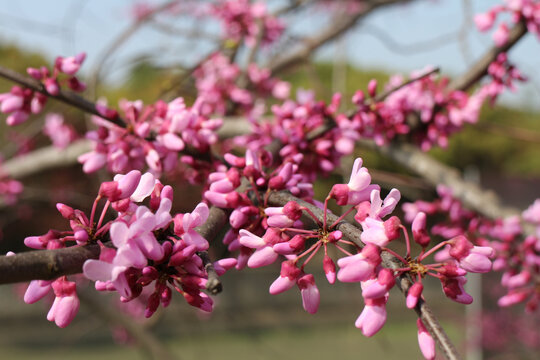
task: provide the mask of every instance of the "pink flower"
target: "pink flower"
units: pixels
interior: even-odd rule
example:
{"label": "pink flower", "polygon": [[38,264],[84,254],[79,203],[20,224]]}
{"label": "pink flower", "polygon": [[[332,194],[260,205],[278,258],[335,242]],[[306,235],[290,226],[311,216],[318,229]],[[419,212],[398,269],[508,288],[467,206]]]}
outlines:
{"label": "pink flower", "polygon": [[400,223],[399,218],[393,217],[385,221],[380,220],[368,217],[361,223],[362,225],[363,231],[361,235],[361,240],[366,244],[373,244],[381,247],[386,246],[389,242],[398,238],[399,236],[399,227]]}
{"label": "pink flower", "polygon": [[465,304],[469,304],[473,302],[473,298],[469,294],[465,292],[463,286],[468,280],[463,276],[458,276],[450,278],[444,277],[441,280],[444,292],[446,296],[455,301],[459,303]]}
{"label": "pink flower", "polygon": [[86,56],[87,55],[83,52],[75,56],[64,58],[59,56],[56,60],[56,65],[60,71],[66,74],[70,75],[74,75],[79,69]]}
{"label": "pink flower", "polygon": [[423,290],[423,286],[420,282],[416,282],[409,288],[406,299],[406,304],[407,308],[412,309],[415,307],[418,302],[418,301],[422,294]]}
{"label": "pink flower", "polygon": [[488,11],[490,12],[478,14],[474,16],[474,21],[479,31],[483,32],[489,30],[493,25],[495,19],[495,15],[497,15],[492,11]]}
{"label": "pink flower", "polygon": [[265,266],[274,262],[278,257],[278,253],[273,249],[273,245],[281,241],[281,238],[278,229],[276,234],[275,230],[271,230],[275,228],[269,228],[262,239],[261,238],[244,229],[239,232],[240,236],[239,240],[242,245],[256,250],[250,257],[247,264],[249,267],[254,268]]}
{"label": "pink flower", "polygon": [[320,295],[313,276],[312,274],[306,274],[297,279],[297,284],[301,292],[302,301],[304,309],[309,313],[313,314],[317,312],[320,301]]}
{"label": "pink flower", "polygon": [[418,212],[414,219],[412,223],[412,232],[414,241],[420,245],[425,248],[429,245],[430,239],[426,229],[426,214],[423,212]]}
{"label": "pink flower", "polygon": [[418,337],[419,346],[421,351],[423,355],[426,360],[431,360],[435,359],[435,344],[434,340],[431,336],[427,331],[421,319],[417,319]]}
{"label": "pink flower", "polygon": [[387,316],[385,304],[386,304],[386,299],[384,298],[373,300],[365,300],[365,306],[362,312],[355,322],[355,326],[360,329],[365,336],[370,337],[376,334],[384,325],[386,321]]}
{"label": "pink flower", "polygon": [[395,277],[392,270],[384,268],[378,272],[377,279],[373,279],[362,282],[362,296],[366,299],[375,299],[380,298],[385,296],[395,284]]}
{"label": "pink flower", "polygon": [[509,31],[508,27],[505,23],[501,23],[497,29],[493,34],[493,39],[496,45],[496,46],[500,47],[504,45],[508,42],[509,36]]}
{"label": "pink flower", "polygon": [[302,215],[302,211],[297,203],[293,201],[290,201],[282,207],[269,207],[265,209],[265,212],[268,217],[267,222],[268,226],[281,228],[285,228],[292,227],[295,223]]}
{"label": "pink flower", "polygon": [[29,285],[24,295],[24,302],[28,304],[32,304],[38,301],[47,295],[51,289],[51,285],[52,281],[40,280],[32,280]]}
{"label": "pink flower", "polygon": [[78,312],[80,303],[76,293],[76,283],[58,279],[52,285],[56,297],[47,315],[47,319],[50,321],[54,321],[58,327],[63,328],[70,324],[73,319]]}
{"label": "pink flower", "polygon": [[282,261],[280,275],[271,285],[269,289],[270,294],[275,295],[283,292],[291,288],[296,284],[297,280],[301,274],[301,270],[295,266],[294,261]]}
{"label": "pink flower", "polygon": [[[194,245],[197,251],[202,251],[207,250],[209,246],[208,241],[199,234],[194,229],[204,224],[209,216],[209,210],[208,206],[204,203],[199,203],[196,207],[192,213],[186,213],[182,218],[182,222],[183,232],[182,237],[187,245]],[[175,221],[175,233],[177,224]]]}
{"label": "pink flower", "polygon": [[323,259],[323,269],[325,273],[325,275],[327,279],[330,284],[334,284],[336,279],[336,268],[333,260],[327,255],[325,255]]}
{"label": "pink flower", "polygon": [[469,272],[478,273],[490,272],[492,265],[490,258],[494,256],[495,252],[491,247],[484,247],[474,246],[463,236],[459,236],[449,241],[451,247],[448,254],[459,262],[460,267]]}
{"label": "pink flower", "polygon": [[348,184],[338,184],[333,186],[330,195],[332,198],[336,199],[337,204],[342,206],[347,205],[358,205],[359,203],[368,199],[372,190],[373,190],[379,187],[376,185],[370,185],[371,177],[366,167],[362,167],[362,158],[357,158],[354,163],[349,182]]}
{"label": "pink flower", "polygon": [[340,269],[336,277],[342,282],[355,282],[364,281],[370,278],[374,275],[375,268],[381,263],[380,252],[380,248],[373,244],[368,244],[362,249],[361,253],[339,259],[337,262]]}

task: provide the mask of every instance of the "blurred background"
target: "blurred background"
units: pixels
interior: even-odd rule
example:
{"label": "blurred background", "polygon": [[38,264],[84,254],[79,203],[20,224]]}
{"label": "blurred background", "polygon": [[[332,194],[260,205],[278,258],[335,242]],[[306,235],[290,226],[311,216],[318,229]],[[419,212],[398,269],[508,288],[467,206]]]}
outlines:
{"label": "blurred background", "polygon": [[[416,338],[415,313],[404,310],[402,298],[395,290],[388,307],[390,322],[372,339],[365,339],[353,325],[363,306],[359,286],[329,285],[320,280],[321,304],[317,315],[309,315],[302,310],[298,291],[292,290],[277,296],[268,296],[268,287],[279,274],[279,267],[228,273],[223,279],[224,292],[215,298],[216,310],[211,316],[203,315],[180,299],[174,299],[167,312],[161,310],[148,322],[129,322],[183,359],[219,357],[223,359],[361,359],[377,356],[387,359],[420,359]],[[28,66],[51,65],[57,55],[70,56],[85,50],[87,59],[82,69],[82,78],[89,81],[96,79],[94,92],[85,97],[106,97],[113,106],[122,98],[154,102],[178,78],[211,52],[220,40],[218,22],[202,20],[192,14],[159,17],[141,26],[135,26],[134,13],[143,3],[125,0],[112,2],[63,0],[19,2],[0,0],[0,64],[24,74]],[[367,16],[345,35],[319,49],[311,61],[281,76],[292,84],[293,93],[298,89],[314,89],[317,99],[329,100],[334,92],[341,92],[348,101],[357,89],[365,90],[369,80],[375,78],[382,84],[394,73],[407,74],[428,65],[440,66],[444,75],[458,76],[492,44],[490,34],[478,33],[472,21],[472,15],[490,9],[498,1],[436,0],[417,0],[380,8]],[[485,106],[479,123],[452,137],[448,149],[435,149],[430,152],[438,159],[461,170],[501,196],[506,204],[523,209],[540,196],[540,67],[540,41],[530,34],[509,52],[510,59],[529,79],[516,93],[504,96],[496,107]],[[116,303],[105,295],[88,292],[82,298],[81,312],[66,331],[45,320],[48,304],[25,305],[20,298],[26,286],[0,286],[0,345],[4,359],[96,359],[142,359],[148,356],[127,337],[115,316],[102,308],[116,309]],[[535,359],[539,358],[538,313],[525,319],[521,308],[496,312],[496,273],[475,284],[483,289],[483,299],[477,299],[488,311],[480,318],[471,319],[464,307],[442,297],[439,284],[432,282],[425,295],[452,339],[470,359]],[[17,206],[0,209],[1,251],[24,251],[23,237],[45,233],[50,228],[64,229],[65,225],[53,206],[60,201],[85,210],[89,208],[99,186],[95,178],[81,177],[80,164],[48,171],[23,179],[25,192]],[[375,182],[391,184],[397,177],[412,196],[408,200],[433,198],[434,192],[421,180],[372,153],[362,150],[360,154],[373,173]],[[5,160],[49,143],[40,132],[44,119],[38,119],[13,130],[0,121],[1,151]],[[302,38],[331,20],[323,8],[296,13],[285,19],[294,37]],[[200,189],[177,184],[175,194],[177,211],[190,211],[199,200]],[[51,100],[47,111],[62,113],[66,121],[81,133],[85,126],[85,114]],[[482,333],[482,355],[470,344],[471,330]],[[287,48],[287,43],[264,50],[259,63]],[[321,179],[316,188],[324,195],[337,178]],[[179,93],[187,99],[193,99],[194,92],[188,81]],[[289,2],[277,0],[269,3],[270,9],[277,9]],[[0,79],[0,92],[8,91],[12,84]],[[135,305],[129,311],[136,312],[141,310]]]}

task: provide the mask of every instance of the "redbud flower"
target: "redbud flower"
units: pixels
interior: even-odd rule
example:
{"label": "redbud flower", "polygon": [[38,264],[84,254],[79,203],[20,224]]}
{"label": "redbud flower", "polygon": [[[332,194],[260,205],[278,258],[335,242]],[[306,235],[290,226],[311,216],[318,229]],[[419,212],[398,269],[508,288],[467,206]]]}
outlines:
{"label": "redbud flower", "polygon": [[418,335],[418,340],[420,349],[423,355],[426,360],[431,360],[435,359],[435,341],[428,332],[423,323],[421,319],[417,319]]}
{"label": "redbud flower", "polygon": [[76,283],[58,279],[52,285],[56,297],[48,313],[47,318],[50,321],[54,321],[58,327],[63,328],[69,325],[79,310],[79,300],[76,293]]}
{"label": "redbud flower", "polygon": [[489,258],[494,256],[494,250],[490,247],[483,247],[475,246],[471,243],[463,236],[459,236],[449,241],[451,247],[449,251],[449,255],[456,259],[464,270],[475,273],[483,273],[491,271],[492,264]]}
{"label": "redbud flower", "polygon": [[376,299],[384,296],[395,284],[395,277],[393,271],[386,268],[382,268],[378,274],[377,279],[373,279],[362,282],[362,296],[366,299]]}
{"label": "redbud flower", "polygon": [[329,196],[336,199],[337,204],[342,206],[347,205],[358,205],[359,203],[368,199],[372,190],[373,190],[379,187],[376,185],[370,185],[371,177],[366,167],[362,167],[362,158],[357,158],[354,163],[349,182],[348,184],[338,184],[333,186]]}
{"label": "redbud flower", "polygon": [[313,314],[317,312],[320,301],[320,294],[315,282],[314,278],[312,274],[306,274],[297,279],[297,284],[301,292],[302,301],[304,309],[309,313]]}
{"label": "redbud flower", "polygon": [[426,227],[426,214],[423,212],[418,212],[414,219],[412,223],[412,232],[414,241],[424,248],[428,246],[430,241],[430,238],[427,232]]}
{"label": "redbud flower", "polygon": [[355,326],[361,330],[364,336],[370,337],[376,334],[384,325],[386,321],[387,315],[385,305],[387,300],[383,297],[375,300],[371,299],[367,299],[365,302],[365,306],[362,312],[355,322]]}
{"label": "redbud flower", "polygon": [[501,23],[497,29],[493,34],[493,39],[496,45],[496,46],[500,47],[507,43],[509,38],[509,31],[508,27],[505,23]]}
{"label": "redbud flower", "polygon": [[323,261],[323,269],[325,273],[325,275],[327,279],[330,284],[334,284],[336,279],[336,270],[335,265],[332,259],[327,255],[325,255]]}
{"label": "redbud flower", "polygon": [[465,292],[463,285],[468,281],[464,276],[458,276],[450,278],[444,277],[441,279],[443,290],[447,297],[459,303],[465,304],[469,304],[473,302],[472,296]]}
{"label": "redbud flower", "polygon": [[337,274],[337,278],[342,282],[352,282],[365,281],[373,276],[375,269],[381,262],[380,253],[380,248],[373,244],[368,243],[362,250],[360,253],[338,259],[337,263],[340,268],[339,272]]}
{"label": "redbud flower", "polygon": [[406,299],[406,304],[407,308],[412,309],[415,307],[423,291],[423,286],[420,282],[416,282],[409,288]]}
{"label": "redbud flower", "polygon": [[278,257],[278,253],[274,251],[272,246],[276,243],[281,241],[279,235],[274,234],[272,228],[269,228],[262,239],[261,238],[244,229],[240,230],[240,236],[239,240],[242,245],[256,250],[250,257],[247,263],[249,267],[254,268],[265,266],[274,262]]}
{"label": "redbud flower", "polygon": [[275,295],[283,292],[291,288],[296,284],[297,280],[301,274],[301,270],[295,266],[294,261],[282,261],[280,275],[271,285],[269,289],[270,294]]}

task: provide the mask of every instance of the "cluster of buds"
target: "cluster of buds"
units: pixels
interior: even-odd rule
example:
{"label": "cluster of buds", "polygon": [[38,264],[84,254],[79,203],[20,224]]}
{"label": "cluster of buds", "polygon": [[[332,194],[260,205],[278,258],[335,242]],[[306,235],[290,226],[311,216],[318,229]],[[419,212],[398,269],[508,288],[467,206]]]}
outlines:
{"label": "cluster of buds", "polygon": [[[521,303],[526,303],[525,309],[530,312],[536,310],[540,301],[540,293],[538,289],[538,275],[540,260],[540,230],[535,234],[524,235],[522,221],[530,223],[540,228],[540,200],[536,200],[528,209],[523,212],[521,217],[514,216],[503,219],[490,220],[464,208],[460,201],[454,198],[449,188],[439,186],[437,190],[440,198],[432,202],[420,201],[403,205],[406,220],[411,221],[424,212],[443,219],[431,226],[431,233],[446,237],[453,237],[463,244],[460,250],[454,250],[454,254],[458,254],[457,262],[466,269],[480,270],[489,268],[488,262],[469,264],[470,259],[478,258],[478,254],[471,257],[467,255],[475,254],[476,250],[471,250],[471,244],[463,242],[462,237],[465,236],[480,247],[490,246],[494,251],[493,270],[502,271],[501,284],[507,291],[498,301],[498,306],[505,307]],[[445,248],[439,255],[438,259],[446,259],[450,254],[450,248]],[[464,249],[466,256],[458,255]]]}
{"label": "cluster of buds", "polygon": [[[234,209],[229,218],[231,228],[224,237],[224,242],[230,251],[240,250],[237,268],[240,269],[249,264],[248,260],[255,249],[256,258],[262,255],[267,255],[277,259],[277,255],[267,250],[263,252],[258,251],[263,247],[262,243],[248,245],[243,243],[240,229],[261,235],[276,218],[267,218],[272,211],[267,206],[269,191],[289,190],[292,194],[301,198],[311,199],[313,195],[312,185],[299,172],[299,167],[297,163],[302,161],[302,155],[295,157],[296,162],[287,162],[271,172],[265,171],[272,163],[272,158],[270,152],[247,150],[245,158],[229,154],[225,154],[225,160],[232,166],[228,169],[223,168],[216,172],[210,174],[209,179],[210,184],[208,190],[203,194],[206,200],[218,207]],[[243,178],[248,186],[240,186]],[[268,241],[273,242],[277,240],[271,236]],[[250,198],[249,193],[255,194],[255,198]],[[279,214],[275,213],[273,215],[279,218]],[[267,259],[259,259],[266,263]],[[266,193],[262,197],[260,193]]]}
{"label": "cluster of buds", "polygon": [[[221,119],[209,119],[199,114],[203,101],[199,98],[191,108],[187,107],[182,98],[178,98],[168,103],[160,101],[153,105],[146,106],[140,101],[131,102],[125,101],[120,103],[124,116],[125,123],[120,125],[96,116],[92,119],[99,129],[87,133],[87,138],[94,140],[94,150],[79,157],[79,162],[83,163],[83,171],[88,173],[93,172],[105,166],[113,173],[121,173],[136,169],[142,169],[146,164],[152,173],[156,175],[176,169],[179,161],[178,153],[188,146],[200,153],[208,153],[211,145],[217,141],[216,131],[222,124]],[[189,164],[194,164],[193,158],[189,157],[182,162]],[[103,105],[104,118],[112,114],[107,114],[108,109]]]}
{"label": "cluster of buds", "polygon": [[488,66],[488,74],[491,78],[491,80],[480,88],[479,93],[485,94],[489,97],[491,105],[492,103],[493,105],[497,98],[505,89],[509,89],[511,91],[516,91],[515,82],[517,81],[522,82],[527,80],[513,64],[509,63],[508,58],[506,53],[500,53],[494,61]]}
{"label": "cluster of buds", "polygon": [[252,110],[258,97],[265,98],[272,96],[277,99],[284,99],[289,96],[290,88],[290,84],[272,77],[268,69],[260,68],[255,64],[249,64],[246,75],[252,91],[249,91],[237,84],[241,71],[237,64],[231,63],[230,58],[219,52],[213,54],[196,69],[193,74],[196,80],[196,85],[199,95],[205,101],[201,105],[201,114],[205,115],[216,114],[224,114],[229,111],[232,104],[242,110],[248,112]]}
{"label": "cluster of buds", "polygon": [[[510,14],[512,23],[516,24],[523,21],[526,25],[528,31],[534,34],[540,38],[540,3],[535,0],[505,0],[503,4],[496,5],[486,13],[477,14],[474,18],[475,23],[478,29],[483,32],[489,30],[494,26],[496,19],[499,14],[506,13]],[[510,35],[510,30],[506,22],[501,22],[493,33],[492,36],[494,42],[499,48],[508,42]]]}
{"label": "cluster of buds", "polygon": [[45,118],[45,123],[43,129],[43,133],[49,137],[53,145],[54,146],[60,149],[64,149],[66,147],[71,143],[78,138],[78,134],[73,126],[64,122],[64,118],[61,114],[53,113],[48,113]]}
{"label": "cluster of buds", "polygon": [[[262,44],[270,44],[276,41],[280,36],[284,29],[284,24],[278,19],[267,12],[266,5],[262,2],[258,2],[252,3],[248,0],[221,0],[211,8],[212,13],[222,21],[225,35],[229,39],[237,43],[244,41],[247,46],[252,47],[256,45],[258,36],[260,36]],[[262,31],[261,35],[258,34]]]}
{"label": "cluster of buds", "polygon": [[[72,57],[57,57],[52,72],[44,66],[38,69],[32,68],[27,69],[28,74],[42,83],[47,93],[54,96],[59,94],[61,85],[65,82],[70,89],[80,92],[85,90],[86,86],[75,76],[86,56],[85,52]],[[47,99],[46,95],[27,88],[22,88],[18,86],[13,86],[9,93],[0,94],[0,112],[9,114],[6,120],[8,125],[13,126],[20,124],[26,121],[31,113],[36,114],[41,112],[46,103]],[[60,79],[60,74],[67,75],[67,79]]]}
{"label": "cluster of buds", "polygon": [[[354,129],[363,137],[371,138],[379,145],[383,145],[399,134],[409,134],[415,143],[419,145],[422,150],[426,151],[435,145],[443,147],[447,146],[449,136],[462,128],[465,123],[475,123],[478,119],[480,109],[485,97],[483,93],[478,92],[470,95],[460,91],[448,91],[448,78],[439,79],[437,75],[420,76],[431,69],[425,71],[412,73],[411,76],[420,78],[402,87],[404,79],[397,75],[392,77],[386,87],[390,93],[382,100],[377,100],[377,82],[373,79],[368,86],[368,96],[360,89],[351,99],[358,109],[348,121],[342,121],[347,128]],[[414,114],[419,114],[419,124],[411,124],[408,120]]]}

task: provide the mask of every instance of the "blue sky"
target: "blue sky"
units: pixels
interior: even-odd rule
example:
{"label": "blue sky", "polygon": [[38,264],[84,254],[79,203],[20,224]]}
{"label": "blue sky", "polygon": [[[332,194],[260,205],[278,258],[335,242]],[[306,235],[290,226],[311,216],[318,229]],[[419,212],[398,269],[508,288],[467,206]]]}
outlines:
{"label": "blue sky", "polygon": [[[471,24],[464,23],[465,4],[470,3],[472,13],[484,11],[500,1],[494,0],[473,1],[469,0],[419,0],[410,4],[395,6],[380,10],[370,16],[343,40],[339,48],[334,45],[327,46],[317,53],[317,57],[325,59],[333,59],[337,51],[345,50],[346,58],[355,65],[361,67],[406,73],[430,65],[440,66],[444,73],[459,74],[492,44],[490,34],[479,33]],[[44,53],[52,59],[57,55],[69,55],[84,51],[88,53],[87,63],[82,69],[90,69],[105,47],[131,23],[127,11],[134,2],[130,0],[102,1],[55,0],[51,1],[28,0],[20,1],[0,0],[0,41],[18,44],[23,47]],[[163,64],[183,63],[188,64],[207,52],[211,43],[185,43],[148,27],[136,33],[116,54],[110,67],[113,71],[106,75],[113,81],[120,79],[126,73],[126,60],[138,56],[152,54]],[[518,94],[504,99],[514,105],[540,108],[540,79],[534,70],[540,68],[540,40],[528,34],[510,53],[510,58],[531,80],[527,86],[522,86]],[[315,26],[319,26],[320,18],[305,18],[296,25],[299,32],[307,33]],[[174,26],[188,28],[189,19],[177,21]]]}

